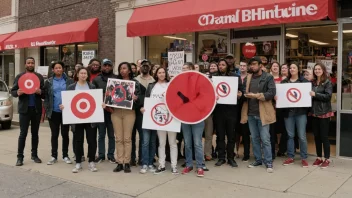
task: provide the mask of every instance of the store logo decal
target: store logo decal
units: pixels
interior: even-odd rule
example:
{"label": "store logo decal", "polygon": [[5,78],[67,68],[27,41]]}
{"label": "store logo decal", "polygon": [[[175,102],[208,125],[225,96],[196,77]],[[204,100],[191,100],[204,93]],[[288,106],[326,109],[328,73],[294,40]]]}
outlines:
{"label": "store logo decal", "polygon": [[284,8],[279,8],[279,5],[275,5],[273,9],[266,10],[265,8],[248,9],[242,10],[236,10],[235,14],[230,15],[220,16],[216,16],[212,14],[206,14],[199,17],[198,22],[200,26],[214,25],[234,23],[254,21],[258,21],[262,20],[273,19],[287,18],[303,16],[308,15],[310,16],[318,14],[318,9],[317,5],[313,4],[306,6],[297,6],[293,2],[292,6]]}
{"label": "store logo decal", "polygon": [[51,41],[45,41],[41,42],[37,41],[35,42],[31,42],[31,47],[42,46],[55,45],[56,43],[57,42],[53,40]]}

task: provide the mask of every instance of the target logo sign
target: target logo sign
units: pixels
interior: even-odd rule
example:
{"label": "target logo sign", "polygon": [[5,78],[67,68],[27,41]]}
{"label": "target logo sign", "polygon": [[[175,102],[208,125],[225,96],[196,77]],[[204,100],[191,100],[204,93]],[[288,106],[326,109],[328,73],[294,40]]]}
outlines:
{"label": "target logo sign", "polygon": [[78,118],[82,119],[86,119],[92,116],[95,111],[96,107],[96,103],[94,99],[90,94],[86,93],[81,93],[79,94],[78,94],[72,99],[71,106],[72,113]]}
{"label": "target logo sign", "polygon": [[[126,98],[127,93],[126,92],[125,88],[121,85],[120,85],[116,87],[115,87],[112,92],[112,97],[115,102],[121,102],[125,100]],[[116,91],[120,90],[119,91],[119,92]]]}
{"label": "target logo sign", "polygon": [[19,78],[18,83],[19,88],[26,94],[33,94],[37,91],[36,90],[40,88],[40,83],[39,79],[37,75],[33,73],[26,73]]}
{"label": "target logo sign", "polygon": [[171,123],[172,119],[173,119],[166,106],[165,103],[158,103],[152,108],[151,113],[151,117],[154,123],[158,125],[159,126],[165,126]]}
{"label": "target logo sign", "polygon": [[221,82],[217,85],[216,90],[216,91],[219,97],[226,97],[230,94],[231,90],[231,89],[228,83],[224,82]]}
{"label": "target logo sign", "polygon": [[295,103],[299,102],[302,96],[301,92],[296,88],[292,88],[288,90],[286,94],[287,99],[291,102],[294,103]]}

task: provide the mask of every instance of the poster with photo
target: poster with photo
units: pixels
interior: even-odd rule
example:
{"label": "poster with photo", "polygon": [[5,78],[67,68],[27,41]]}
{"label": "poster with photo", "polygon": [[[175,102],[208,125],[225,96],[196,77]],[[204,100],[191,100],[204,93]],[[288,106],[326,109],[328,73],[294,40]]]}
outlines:
{"label": "poster with photo", "polygon": [[107,106],[115,108],[130,109],[132,109],[133,105],[133,96],[135,89],[135,81],[117,79],[113,79],[109,78],[107,84],[106,92],[104,102]]}

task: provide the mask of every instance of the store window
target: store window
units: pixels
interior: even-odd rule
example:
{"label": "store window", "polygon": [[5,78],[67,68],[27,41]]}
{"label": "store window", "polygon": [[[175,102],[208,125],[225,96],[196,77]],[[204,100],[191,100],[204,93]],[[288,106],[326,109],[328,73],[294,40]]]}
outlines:
{"label": "store window", "polygon": [[69,70],[73,70],[76,63],[75,45],[63,45],[65,46],[61,46],[60,54],[60,58],[63,63],[64,61],[65,66],[65,70],[67,71]]}
{"label": "store window", "polygon": [[59,57],[59,48],[58,46],[56,47],[46,47],[44,50],[45,55],[44,62],[44,66],[50,66],[51,64],[51,62],[55,62],[60,60]]}
{"label": "store window", "polygon": [[206,54],[208,58],[207,62],[214,62],[212,61],[218,62],[220,58],[225,58],[229,52],[231,50],[228,47],[229,31],[225,30],[221,31],[217,31],[205,32],[199,33],[198,40],[197,58],[197,62],[204,62],[203,57],[204,54]]}
{"label": "store window", "polygon": [[352,24],[344,24],[343,27],[343,33],[344,31],[343,38],[343,42],[342,61],[342,110],[352,110],[352,34],[349,32],[352,32]]}
{"label": "store window", "polygon": [[[82,52],[85,51],[91,51],[93,52],[94,50],[94,56],[97,57],[98,51],[98,44],[96,43],[85,43],[83,44],[79,44],[77,45],[78,49],[78,56],[77,63],[81,63],[85,61],[82,60]],[[102,58],[104,58],[103,56]]]}
{"label": "store window", "polygon": [[153,64],[157,64],[162,66],[167,68],[168,52],[179,51],[185,51],[185,55],[186,59],[185,61],[189,62],[193,62],[193,58],[194,40],[193,35],[192,33],[188,33],[186,34],[169,35],[161,36],[152,36],[148,37],[147,43],[148,45],[148,60],[150,60]]}

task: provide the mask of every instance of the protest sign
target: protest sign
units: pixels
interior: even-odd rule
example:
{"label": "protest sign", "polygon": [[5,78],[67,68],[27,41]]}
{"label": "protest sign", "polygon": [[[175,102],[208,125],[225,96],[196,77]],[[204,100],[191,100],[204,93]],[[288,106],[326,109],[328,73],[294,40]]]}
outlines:
{"label": "protest sign", "polygon": [[182,72],[182,67],[184,64],[184,51],[179,51],[177,52],[168,52],[168,72],[170,76],[175,76]]}
{"label": "protest sign", "polygon": [[276,103],[276,108],[285,108],[304,107],[311,107],[312,101],[312,99],[310,95],[310,91],[312,91],[312,84],[310,83],[287,83],[283,84],[276,84],[276,94],[277,98]]}

